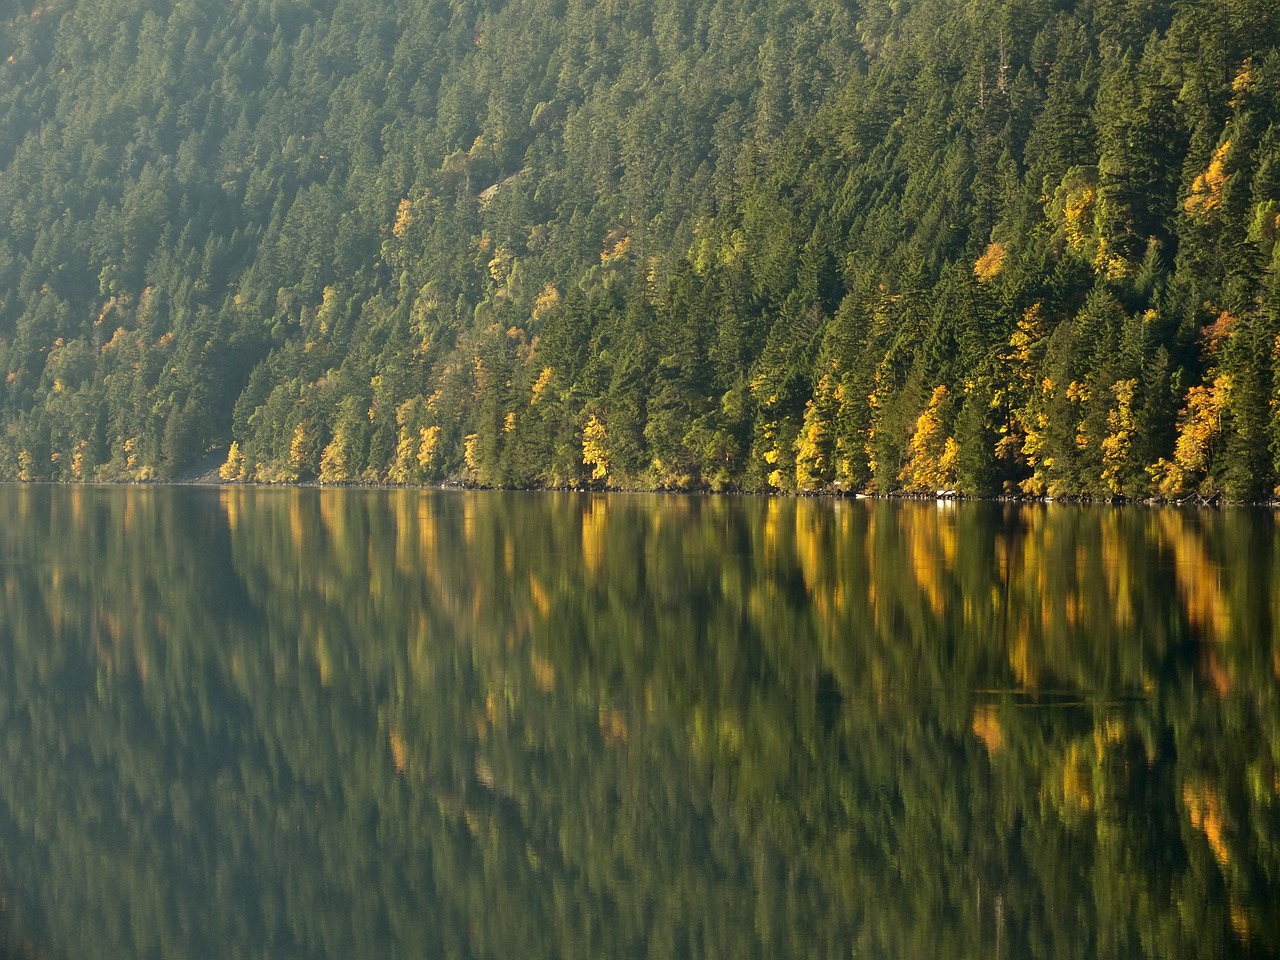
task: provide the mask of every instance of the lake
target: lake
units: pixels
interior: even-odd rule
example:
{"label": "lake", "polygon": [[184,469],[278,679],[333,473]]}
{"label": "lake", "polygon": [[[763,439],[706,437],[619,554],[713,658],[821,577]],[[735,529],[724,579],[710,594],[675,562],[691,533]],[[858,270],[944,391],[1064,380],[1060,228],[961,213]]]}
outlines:
{"label": "lake", "polygon": [[744,498],[305,489],[0,486],[0,751],[0,955],[47,958],[931,958],[1260,957],[1280,950],[1280,528],[1272,512]]}

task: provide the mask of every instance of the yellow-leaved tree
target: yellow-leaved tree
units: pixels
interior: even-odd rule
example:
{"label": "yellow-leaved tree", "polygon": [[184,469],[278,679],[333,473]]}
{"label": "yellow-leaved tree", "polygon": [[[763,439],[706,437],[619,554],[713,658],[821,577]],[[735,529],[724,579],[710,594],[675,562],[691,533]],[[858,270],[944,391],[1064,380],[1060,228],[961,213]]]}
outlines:
{"label": "yellow-leaved tree", "polygon": [[607,446],[607,436],[605,424],[596,416],[592,415],[585,426],[583,433],[583,464],[593,467],[592,480],[605,480],[608,474],[609,458]]}
{"label": "yellow-leaved tree", "polygon": [[1002,269],[1006,254],[1006,249],[1003,244],[998,241],[992,241],[975,263],[973,274],[980,283],[986,283],[998,277]]}
{"label": "yellow-leaved tree", "polygon": [[955,487],[959,448],[955,439],[947,434],[944,425],[944,416],[949,406],[950,394],[943,384],[935,388],[927,405],[917,419],[916,428],[909,445],[909,458],[899,477],[906,490],[917,492],[940,491]]}
{"label": "yellow-leaved tree", "polygon": [[1228,139],[1219,147],[1205,172],[1195,177],[1190,193],[1184,203],[1184,210],[1193,217],[1204,218],[1212,216],[1221,208],[1226,186],[1231,176],[1226,171],[1226,164],[1231,148],[1231,140]]}
{"label": "yellow-leaved tree", "polygon": [[356,473],[359,468],[357,443],[359,434],[359,426],[364,417],[360,397],[350,396],[340,402],[330,441],[322,451],[318,478],[321,483],[345,483],[356,479]]}
{"label": "yellow-leaved tree", "polygon": [[842,399],[842,389],[829,372],[821,378],[812,399],[806,402],[803,424],[795,442],[796,488],[802,491],[819,489],[830,483],[835,475],[835,445],[831,422]]}
{"label": "yellow-leaved tree", "polygon": [[[1042,387],[1041,365],[1049,330],[1039,301],[1024,311],[1001,357],[1008,374],[1006,378],[1009,418],[995,449],[996,458],[1006,465],[1005,473],[1014,474],[1019,461],[1024,460],[1033,468],[1037,465],[1036,454],[1042,442],[1040,434],[1046,424],[1043,420],[1044,394]],[[1033,478],[1030,485],[1043,491],[1044,483]]]}
{"label": "yellow-leaved tree", "polygon": [[302,469],[311,459],[315,438],[310,419],[304,419],[295,425],[294,431],[291,439],[287,470],[279,471],[280,475],[278,479],[288,482],[297,479]]}
{"label": "yellow-leaved tree", "polygon": [[220,478],[227,481],[239,481],[244,479],[245,459],[238,442],[233,441],[229,448],[227,460],[222,466],[219,471]]}
{"label": "yellow-leaved tree", "polygon": [[1230,374],[1219,374],[1210,384],[1193,387],[1188,391],[1185,408],[1179,414],[1177,439],[1172,462],[1162,458],[1148,469],[1159,493],[1166,497],[1177,497],[1195,491],[1203,495],[1211,495],[1217,492],[1217,484],[1210,472],[1215,447],[1222,434],[1222,418],[1230,403],[1233,383]]}
{"label": "yellow-leaved tree", "polygon": [[1124,495],[1131,492],[1125,488],[1124,475],[1130,459],[1133,437],[1140,430],[1132,407],[1137,385],[1137,379],[1129,379],[1113,383],[1111,390],[1115,398],[1115,404],[1108,413],[1108,435],[1100,441],[1103,465],[1102,480],[1113,493]]}
{"label": "yellow-leaved tree", "polygon": [[342,483],[350,480],[352,476],[351,465],[346,455],[346,450],[349,441],[343,428],[339,427],[335,432],[333,438],[323,451],[318,479],[323,483]]}

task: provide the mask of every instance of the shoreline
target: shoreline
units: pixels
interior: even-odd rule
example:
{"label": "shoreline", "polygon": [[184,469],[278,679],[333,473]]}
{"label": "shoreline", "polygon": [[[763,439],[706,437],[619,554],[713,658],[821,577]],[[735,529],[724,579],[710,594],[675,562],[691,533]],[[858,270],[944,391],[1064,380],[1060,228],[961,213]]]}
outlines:
{"label": "shoreline", "polygon": [[1137,499],[1118,496],[1106,498],[1009,495],[978,496],[951,491],[940,491],[932,494],[907,492],[880,493],[840,490],[792,491],[717,490],[689,488],[670,489],[573,486],[545,487],[492,487],[453,481],[430,484],[398,484],[387,482],[358,481],[329,483],[316,480],[277,482],[223,480],[215,470],[211,472],[187,472],[175,478],[142,480],[26,481],[10,480],[0,482],[12,486],[109,487],[186,487],[272,489],[386,490],[457,491],[524,493],[558,493],[700,497],[720,496],[789,499],[884,501],[895,502],[978,503],[1017,505],[1060,505],[1086,507],[1124,507],[1218,509],[1239,507],[1273,509],[1280,508],[1280,499],[1250,501],[1198,496],[1172,500],[1156,497]]}
{"label": "shoreline", "polygon": [[845,489],[828,489],[808,491],[757,491],[737,489],[716,490],[696,488],[663,489],[578,486],[544,487],[488,487],[451,479],[437,484],[398,484],[387,482],[352,481],[339,483],[325,483],[315,480],[276,483],[256,481],[229,481],[221,478],[219,471],[226,458],[224,450],[213,452],[174,478],[138,481],[85,481],[89,484],[208,486],[219,487],[309,487],[335,489],[438,490],[489,490],[497,492],[648,494],[666,494],[684,496],[712,496],[716,495],[808,499],[916,501],[1021,504],[1062,504],[1082,506],[1132,506],[1219,509],[1225,507],[1280,508],[1280,499],[1234,501],[1218,495],[1213,497],[1191,496],[1176,500],[1157,497],[1133,498],[1118,496],[1103,498],[1084,496],[1058,497],[1002,494],[978,496],[955,491],[871,493]]}

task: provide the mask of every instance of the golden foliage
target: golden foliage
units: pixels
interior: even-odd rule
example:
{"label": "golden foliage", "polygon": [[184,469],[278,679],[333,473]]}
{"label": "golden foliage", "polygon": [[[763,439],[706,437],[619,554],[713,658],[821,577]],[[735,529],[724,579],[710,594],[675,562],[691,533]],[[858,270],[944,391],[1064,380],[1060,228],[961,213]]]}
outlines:
{"label": "golden foliage", "polygon": [[392,232],[397,239],[403,240],[414,221],[413,203],[406,198],[401,200],[398,206],[396,217]]}
{"label": "golden foliage", "polygon": [[943,384],[935,388],[928,404],[918,417],[914,434],[909,445],[909,459],[898,477],[907,489],[922,492],[949,489],[955,485],[959,448],[955,440],[944,432],[942,414],[950,393]]}
{"label": "golden foliage", "polygon": [[1099,223],[1106,214],[1106,200],[1099,190],[1099,171],[1093,167],[1076,167],[1069,170],[1056,190],[1046,212],[1058,225],[1068,248],[1089,261],[1097,274],[1111,280],[1119,280],[1128,274],[1130,268],[1126,261],[1112,252],[1107,237],[1099,230]]}
{"label": "golden foliage", "polygon": [[542,292],[536,297],[532,315],[533,319],[537,320],[542,318],[559,303],[559,295],[556,287],[548,283]]}
{"label": "golden foliage", "polygon": [[532,387],[530,403],[532,405],[537,404],[544,394],[555,376],[552,367],[547,367],[543,369]]}
{"label": "golden foliage", "polygon": [[80,440],[75,446],[73,450],[71,469],[72,480],[81,481],[86,480],[85,471],[87,463],[86,456],[88,452],[88,440]]}
{"label": "golden foliage", "polygon": [[508,278],[513,264],[513,255],[509,248],[500,244],[494,251],[492,258],[487,265],[490,275],[495,282],[501,284]]}
{"label": "golden foliage", "polygon": [[[1038,393],[1031,396],[1027,407],[1018,414],[1024,433],[1022,451],[1034,471],[1032,476],[1018,484],[1019,489],[1027,495],[1036,496],[1048,495],[1055,496],[1061,494],[1060,481],[1049,482],[1044,473],[1055,465],[1053,456],[1043,456],[1048,440],[1048,429],[1050,421],[1047,411],[1059,388],[1050,377],[1042,377]],[[1076,404],[1086,401],[1090,395],[1089,388],[1073,380],[1067,387],[1065,393],[1068,400]],[[1089,438],[1079,432],[1077,423],[1076,444],[1088,446]]]}
{"label": "golden foliage", "polygon": [[297,424],[291,441],[289,463],[291,467],[296,468],[300,467],[309,454],[311,443],[310,429],[311,423],[309,419],[305,419]]}
{"label": "golden foliage", "polygon": [[238,442],[233,441],[230,446],[226,462],[221,467],[219,471],[220,478],[227,481],[238,481],[244,479],[245,459]]}
{"label": "golden foliage", "polygon": [[1081,403],[1088,402],[1092,396],[1092,392],[1086,384],[1073,380],[1068,385],[1066,394],[1067,399],[1075,403]]}
{"label": "golden foliage", "polygon": [[1035,379],[1035,359],[1032,352],[1044,340],[1046,332],[1041,303],[1037,302],[1024,312],[1009,340],[1010,353],[1007,358],[1014,363],[1019,381],[1025,386],[1029,386]]}
{"label": "golden foliage", "polygon": [[473,473],[478,472],[479,468],[478,450],[479,434],[468,434],[464,440],[464,459],[468,469]]}
{"label": "golden foliage", "polygon": [[1232,108],[1237,108],[1243,104],[1249,92],[1255,84],[1254,67],[1253,57],[1249,57],[1244,61],[1232,82],[1231,87],[1233,96],[1229,103]]}
{"label": "golden foliage", "polygon": [[341,431],[326,446],[322,453],[318,480],[323,483],[340,483],[349,481],[352,477],[352,471],[346,455],[346,443]]}
{"label": "golden foliage", "polygon": [[621,259],[628,251],[632,240],[622,227],[610,231],[604,240],[601,256],[602,263],[610,263]]}
{"label": "golden foliage", "polygon": [[1123,493],[1122,473],[1129,460],[1133,438],[1140,429],[1133,411],[1133,401],[1137,385],[1137,379],[1129,379],[1114,383],[1111,388],[1116,403],[1108,413],[1108,436],[1101,441],[1103,465],[1102,480],[1115,493]]}
{"label": "golden foliage", "polygon": [[420,429],[419,436],[419,443],[417,457],[419,465],[424,469],[429,469],[434,462],[442,429],[437,425]]}
{"label": "golden foliage", "polygon": [[[828,430],[820,411],[811,400],[806,403],[803,425],[796,441],[796,458],[795,465],[797,490],[814,490],[823,485],[827,464],[825,449]],[[775,462],[777,458],[777,451],[773,451]]]}
{"label": "golden foliage", "polygon": [[1006,248],[997,241],[992,241],[976,262],[974,268],[974,274],[979,282],[987,282],[996,278],[1001,272],[1006,254]]}
{"label": "golden foliage", "polygon": [[[795,467],[796,487],[800,490],[813,490],[824,486],[831,478],[833,473],[831,459],[833,446],[826,410],[835,406],[839,390],[830,374],[825,374],[821,379],[813,399],[807,401],[802,426],[795,442]],[[773,450],[771,463],[776,463],[781,451]]]}
{"label": "golden foliage", "polygon": [[1094,184],[1088,183],[1068,192],[1066,196],[1063,211],[1063,226],[1068,245],[1077,252],[1084,252],[1092,237],[1094,212],[1097,198],[1097,190]]}
{"label": "golden foliage", "polygon": [[1202,218],[1206,217],[1220,209],[1226,185],[1231,176],[1225,172],[1226,161],[1232,142],[1228,139],[1219,147],[1205,172],[1198,175],[1193,182],[1191,191],[1184,203],[1184,209],[1189,215]]}
{"label": "golden foliage", "polygon": [[121,326],[116,326],[115,333],[111,334],[111,338],[106,343],[102,344],[102,355],[106,356],[113,350],[123,346],[124,340],[128,338],[129,332]]}
{"label": "golden foliage", "polygon": [[122,449],[126,456],[126,469],[133,472],[138,464],[138,457],[136,452],[138,440],[137,436],[126,439]]}
{"label": "golden foliage", "polygon": [[394,460],[388,471],[387,479],[393,483],[408,483],[411,478],[411,471],[418,444],[410,429],[401,427]]}
{"label": "golden foliage", "polygon": [[1192,481],[1206,473],[1209,467],[1213,445],[1221,433],[1223,413],[1229,404],[1232,390],[1232,377],[1223,373],[1214,378],[1211,385],[1192,387],[1188,392],[1186,406],[1180,413],[1178,423],[1178,434],[1172,463],[1164,458],[1148,469],[1161,495],[1174,498],[1187,492]]}
{"label": "golden foliage", "polygon": [[585,426],[583,434],[583,464],[593,467],[592,479],[601,480],[607,477],[609,462],[606,428],[604,423],[593,414]]}

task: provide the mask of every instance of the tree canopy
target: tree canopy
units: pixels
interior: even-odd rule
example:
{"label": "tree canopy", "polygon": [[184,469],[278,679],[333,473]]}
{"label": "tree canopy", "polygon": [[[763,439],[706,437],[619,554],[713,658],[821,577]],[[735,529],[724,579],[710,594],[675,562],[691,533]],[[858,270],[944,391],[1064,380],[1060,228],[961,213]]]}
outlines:
{"label": "tree canopy", "polygon": [[1099,496],[1270,496],[1280,478],[1280,375],[1274,359],[1280,332],[1280,15],[1268,0],[1201,0],[1169,6],[1135,0],[718,0],[587,3],[578,0],[244,1],[195,5],[153,0],[23,0],[0,32],[0,470],[4,479],[143,479],[173,476],[217,450],[228,480],[783,490],[929,490]]}

